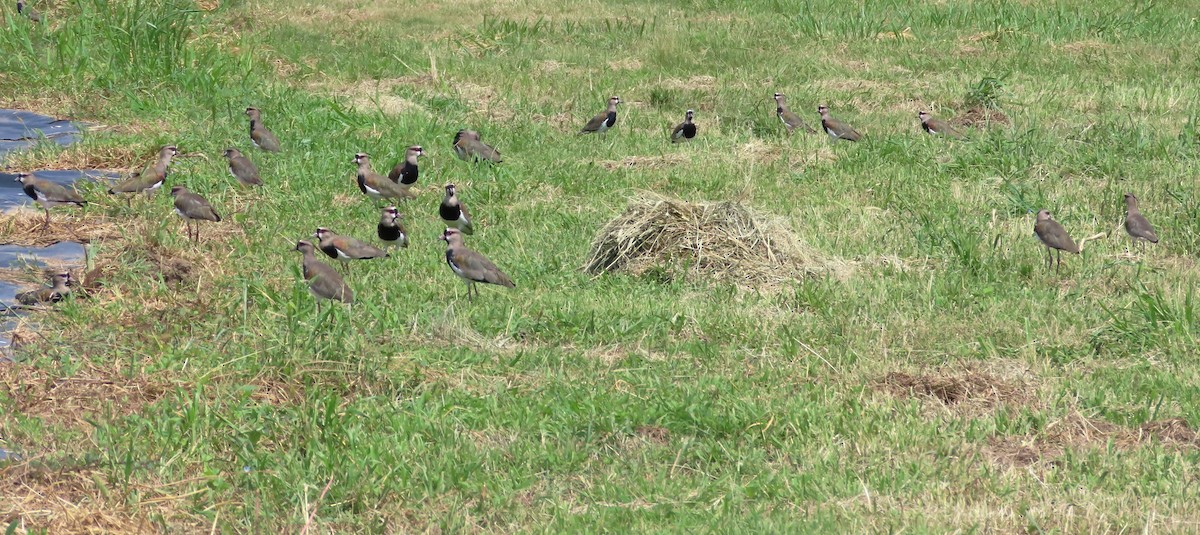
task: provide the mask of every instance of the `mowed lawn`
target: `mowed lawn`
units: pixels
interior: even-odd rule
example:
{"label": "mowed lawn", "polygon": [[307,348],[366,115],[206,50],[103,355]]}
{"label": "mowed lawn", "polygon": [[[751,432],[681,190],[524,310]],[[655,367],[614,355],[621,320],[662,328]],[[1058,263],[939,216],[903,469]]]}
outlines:
{"label": "mowed lawn", "polygon": [[[141,170],[165,143],[181,149],[168,180],[206,196],[226,220],[202,226],[200,242],[189,242],[166,194],[118,200],[101,184],[81,185],[88,207],[54,210],[50,230],[33,211],[0,217],[3,244],[90,238],[95,253],[93,291],[22,321],[15,364],[0,364],[0,447],[22,458],[0,462],[0,521],[13,532],[758,532],[1189,532],[1200,530],[1200,371],[1196,301],[1200,159],[1200,2],[1046,1],[837,2],[825,0],[232,1],[42,0],[43,23],[33,26],[6,3],[0,42],[0,103],[90,123],[92,135],[68,149],[46,144],[7,159],[13,171],[84,166]],[[593,239],[631,200],[654,194],[696,203],[732,201],[750,208],[806,250],[813,269],[749,279],[679,260],[642,273],[587,274],[583,269]],[[424,146],[418,199],[401,206],[413,243],[389,258],[348,266],[355,305],[317,307],[302,281],[295,243],[321,226],[373,241],[380,208],[353,185],[354,154],[365,151],[384,173],[415,143]],[[445,262],[437,209],[443,185],[452,181],[477,220],[466,245],[488,256],[516,282],[516,289],[484,287],[473,303]],[[775,113],[775,91],[812,125],[822,103],[864,135],[860,143],[833,142],[823,134],[787,136]],[[1075,239],[1101,234],[1054,272],[1032,230],[1037,210],[1047,208]],[[1139,252],[1123,233],[1124,193],[1135,193],[1162,241]],[[504,154],[498,167],[456,160],[450,143],[460,128],[473,128]],[[221,152],[232,145],[258,163],[266,187],[244,190],[228,175]],[[986,117],[961,141],[927,136],[916,117],[922,109],[949,120]],[[258,106],[285,149],[269,155],[250,146],[244,108]],[[623,99],[615,129],[597,137],[575,133],[615,95]],[[676,146],[667,136],[689,108],[696,110],[699,138]]]}

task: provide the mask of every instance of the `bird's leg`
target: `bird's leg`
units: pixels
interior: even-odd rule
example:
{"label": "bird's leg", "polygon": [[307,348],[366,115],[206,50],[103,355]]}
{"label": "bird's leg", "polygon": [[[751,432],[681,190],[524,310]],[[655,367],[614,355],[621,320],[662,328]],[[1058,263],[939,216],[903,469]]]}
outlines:
{"label": "bird's leg", "polygon": [[1061,268],[1061,251],[1060,249],[1057,253],[1057,263],[1055,267],[1055,271],[1056,275],[1058,274]]}
{"label": "bird's leg", "polygon": [[1047,256],[1047,270],[1049,271],[1053,266],[1053,254],[1049,248],[1046,248]]}
{"label": "bird's leg", "polygon": [[43,227],[44,229],[48,229],[50,225],[50,220],[48,208],[47,206],[43,204],[42,206],[44,210],[45,214],[45,218]]}

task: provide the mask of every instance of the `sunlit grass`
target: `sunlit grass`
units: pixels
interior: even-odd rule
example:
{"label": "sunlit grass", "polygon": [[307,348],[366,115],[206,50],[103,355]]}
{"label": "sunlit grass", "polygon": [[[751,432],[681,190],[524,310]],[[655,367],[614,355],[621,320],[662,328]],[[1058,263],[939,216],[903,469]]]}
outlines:
{"label": "sunlit grass", "polygon": [[[78,216],[119,226],[122,236],[96,244],[106,286],[91,299],[64,303],[0,377],[0,448],[25,453],[29,462],[0,466],[3,519],[30,530],[300,531],[309,518],[324,531],[682,531],[1187,531],[1200,517],[1189,488],[1198,458],[1196,436],[1162,431],[1176,417],[1188,432],[1200,423],[1194,294],[1198,240],[1195,3],[905,3],[882,6],[827,2],[555,2],[445,3],[279,0],[238,1],[207,12],[190,3],[78,1],[37,4],[49,23],[33,28],[8,10],[0,40],[0,105],[34,106],[105,126],[82,145],[140,167],[165,142],[182,150],[170,179],[206,196],[227,221],[205,226],[202,243],[188,243],[166,195],[124,203],[86,185],[92,204]],[[641,190],[693,201],[735,200],[774,217],[844,272],[755,288],[656,273],[591,277],[581,269],[595,233]],[[420,198],[402,207],[413,245],[387,259],[355,263],[346,275],[358,302],[319,310],[300,279],[295,242],[323,225],[363,240],[373,239],[379,209],[352,184],[353,154],[367,151],[384,171],[412,144],[424,145]],[[485,287],[473,305],[444,260],[436,209],[443,183],[454,182],[478,222],[469,244],[514,278],[517,289]],[[787,137],[773,113],[776,90],[813,124],[821,102],[865,135],[863,143],[831,143],[826,135]],[[1047,274],[1031,214],[1047,207],[1075,238],[1109,232]],[[974,108],[997,108],[1012,123],[973,128],[966,142],[928,137],[919,130],[918,110],[959,118]],[[1143,255],[1129,254],[1121,224],[1125,191],[1135,192],[1163,240]],[[456,160],[449,145],[460,128],[474,128],[505,154],[499,167]],[[266,187],[239,189],[219,155],[232,145],[257,163]],[[283,143],[281,155],[252,150],[243,109],[253,104]],[[624,99],[617,128],[602,137],[574,134],[614,93]],[[80,158],[42,146],[9,162],[30,168]],[[667,134],[692,107],[701,135],[686,145],[671,145]],[[936,389],[944,384],[994,385],[960,393]],[[896,372],[929,389],[897,390]]]}

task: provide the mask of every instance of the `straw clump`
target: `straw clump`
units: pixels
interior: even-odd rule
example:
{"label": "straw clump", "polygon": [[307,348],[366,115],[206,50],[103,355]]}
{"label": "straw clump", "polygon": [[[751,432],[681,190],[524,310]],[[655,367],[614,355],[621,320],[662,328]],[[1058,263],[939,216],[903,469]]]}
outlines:
{"label": "straw clump", "polygon": [[687,277],[698,279],[719,279],[756,285],[776,283],[830,273],[840,277],[846,265],[822,256],[804,244],[783,226],[731,201],[691,203],[648,193],[631,201],[624,212],[608,223],[593,241],[584,269],[590,274],[621,271],[638,275],[654,269],[684,269]]}

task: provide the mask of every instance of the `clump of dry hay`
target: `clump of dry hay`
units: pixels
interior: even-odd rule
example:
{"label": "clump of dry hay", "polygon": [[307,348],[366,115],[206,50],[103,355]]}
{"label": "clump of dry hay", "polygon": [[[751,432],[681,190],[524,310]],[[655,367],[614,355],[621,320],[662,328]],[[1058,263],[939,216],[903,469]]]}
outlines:
{"label": "clump of dry hay", "polygon": [[584,269],[591,274],[614,271],[642,274],[651,269],[674,265],[687,268],[689,277],[715,278],[753,284],[776,283],[808,276],[829,273],[842,264],[823,257],[804,244],[788,230],[741,205],[731,201],[694,203],[648,194],[631,201],[624,212],[607,224],[594,240]]}

